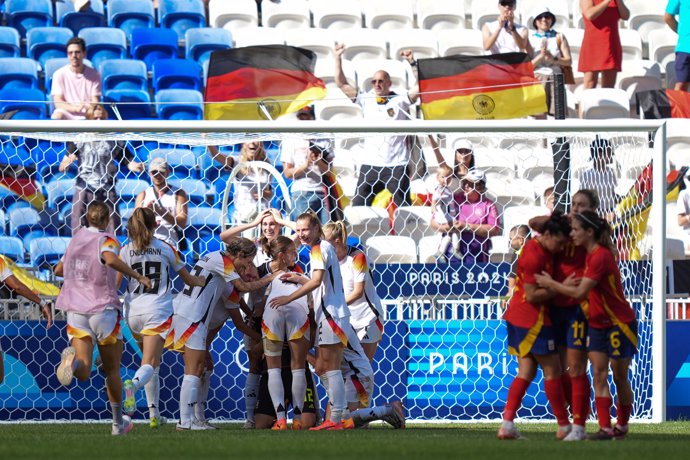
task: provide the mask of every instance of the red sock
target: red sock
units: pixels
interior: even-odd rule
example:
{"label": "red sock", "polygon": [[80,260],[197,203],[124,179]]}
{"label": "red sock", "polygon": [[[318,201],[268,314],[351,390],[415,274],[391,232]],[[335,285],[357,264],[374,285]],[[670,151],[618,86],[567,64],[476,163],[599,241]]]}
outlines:
{"label": "red sock", "polygon": [[632,404],[625,404],[621,405],[620,402],[617,402],[617,424],[620,426],[624,426],[628,424],[630,417],[632,409]]}
{"label": "red sock", "polygon": [[555,378],[557,379],[545,380],[544,383],[545,392],[553,412],[556,417],[559,426],[568,425],[569,421],[561,378]]}
{"label": "red sock", "polygon": [[585,426],[590,407],[590,385],[589,380],[586,374],[572,378],[572,405],[573,423],[576,425]]}
{"label": "red sock", "polygon": [[611,428],[611,417],[610,413],[613,402],[611,397],[595,397],[595,404],[597,413],[597,417],[599,424],[600,428],[610,430]]}
{"label": "red sock", "polygon": [[503,420],[508,421],[513,421],[516,415],[517,410],[519,409],[524,396],[531,382],[521,378],[516,377],[511,384],[509,388],[508,397],[504,411]]}
{"label": "red sock", "polygon": [[572,379],[568,372],[561,375],[561,380],[563,388],[564,396],[566,402],[568,406],[572,408],[573,402],[573,395],[572,397],[573,386]]}

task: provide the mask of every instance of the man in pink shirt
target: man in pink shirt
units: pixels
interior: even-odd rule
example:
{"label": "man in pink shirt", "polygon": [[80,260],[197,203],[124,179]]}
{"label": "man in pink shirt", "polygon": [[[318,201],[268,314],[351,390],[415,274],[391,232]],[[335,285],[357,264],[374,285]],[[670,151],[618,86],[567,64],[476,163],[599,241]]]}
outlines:
{"label": "man in pink shirt", "polygon": [[85,119],[86,113],[91,105],[100,101],[101,93],[101,81],[100,74],[92,68],[84,65],[84,60],[86,53],[86,44],[82,38],[72,38],[67,43],[67,53],[69,64],[57,70],[53,76],[51,94],[55,108],[51,119],[67,119],[74,120]]}

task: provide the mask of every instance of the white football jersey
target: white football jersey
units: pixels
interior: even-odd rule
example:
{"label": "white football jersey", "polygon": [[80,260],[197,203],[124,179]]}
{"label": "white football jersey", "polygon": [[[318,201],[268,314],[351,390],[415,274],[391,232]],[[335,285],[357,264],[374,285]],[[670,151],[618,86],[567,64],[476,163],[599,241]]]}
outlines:
{"label": "white football jersey", "polygon": [[337,256],[335,250],[331,244],[323,240],[311,248],[310,259],[311,274],[313,278],[314,270],[324,270],[323,278],[321,284],[312,292],[315,315],[315,321],[318,323],[322,320],[329,317],[342,318],[346,318],[350,316],[350,312],[345,300],[345,295],[343,289],[343,282]]}
{"label": "white football jersey", "polygon": [[[281,296],[289,296],[301,287],[301,284],[292,283],[281,280],[279,275],[271,281],[269,293],[266,302],[267,306],[273,298]],[[308,312],[308,301],[306,295],[292,301],[291,303],[279,308],[291,307],[303,309],[303,310]]]}
{"label": "white football jersey", "polygon": [[170,277],[170,271],[177,272],[185,267],[179,255],[169,244],[154,237],[149,247],[139,250],[135,249],[131,242],[126,245],[120,251],[120,258],[135,271],[141,275],[148,277],[152,283],[152,287],[147,289],[136,280],[132,279],[129,280],[124,300],[126,316],[131,316],[154,313],[172,314],[172,308],[173,296],[171,290],[172,285]]}
{"label": "white football jersey", "polygon": [[206,255],[198,261],[193,270],[193,275],[207,278],[204,286],[187,287],[174,298],[174,313],[194,322],[206,322],[209,318],[212,310],[221,298],[227,284],[239,278],[231,258],[223,252],[217,251]]}
{"label": "white football jersey", "polygon": [[370,273],[365,254],[360,250],[349,247],[347,256],[340,262],[341,273],[343,280],[343,285],[346,296],[353,292],[355,283],[364,282],[364,292],[362,296],[353,303],[349,305],[350,313],[350,322],[355,329],[358,330],[367,326],[375,319],[381,317],[383,311],[380,298],[377,293]]}
{"label": "white football jersey", "polygon": [[231,310],[240,308],[240,294],[234,287],[232,283],[226,283],[221,297],[212,310],[208,324],[209,331],[213,330],[224,325],[228,318]]}

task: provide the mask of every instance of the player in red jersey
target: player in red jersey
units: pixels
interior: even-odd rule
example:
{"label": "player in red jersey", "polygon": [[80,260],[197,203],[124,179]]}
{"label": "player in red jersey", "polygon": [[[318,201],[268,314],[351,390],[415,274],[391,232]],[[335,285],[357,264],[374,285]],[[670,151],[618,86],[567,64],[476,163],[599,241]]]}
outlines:
{"label": "player in red jersey", "polygon": [[498,439],[519,439],[520,435],[513,422],[526,391],[536,374],[537,366],[541,366],[543,372],[545,392],[558,422],[559,428],[557,435],[560,439],[571,430],[561,381],[561,369],[548,310],[546,304],[553,296],[553,292],[538,286],[534,276],[542,272],[553,273],[553,255],[562,250],[570,230],[567,218],[561,212],[555,212],[544,224],[542,234],[526,243],[517,262],[515,290],[504,316],[507,323],[509,353],[518,356],[518,374],[511,384],[503,415],[503,421],[498,433]]}
{"label": "player in red jersey", "polygon": [[[573,241],[587,250],[585,270],[579,282],[575,282],[575,276],[571,276],[562,283],[556,281],[547,273],[536,277],[540,286],[554,290],[558,293],[582,300],[588,299],[588,314],[589,324],[588,335],[589,359],[592,365],[594,380],[595,402],[600,429],[592,438],[601,440],[626,437],[632,407],[633,395],[628,376],[628,370],[633,356],[637,350],[637,323],[634,311],[625,298],[619,270],[610,236],[611,229],[608,223],[591,210],[574,215],[571,234]],[[608,383],[608,374],[609,364],[613,372],[613,378],[618,395],[617,412],[618,417],[615,427],[611,426],[610,410],[612,405],[612,398]],[[584,440],[584,426],[580,438]]]}

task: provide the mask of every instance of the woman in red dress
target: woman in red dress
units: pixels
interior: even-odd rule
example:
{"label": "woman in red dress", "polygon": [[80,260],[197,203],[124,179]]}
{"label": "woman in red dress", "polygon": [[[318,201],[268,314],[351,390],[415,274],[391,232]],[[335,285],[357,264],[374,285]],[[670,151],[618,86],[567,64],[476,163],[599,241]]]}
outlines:
{"label": "woman in red dress", "polygon": [[580,0],[580,8],[584,21],[584,35],[581,48],[578,70],[584,73],[584,89],[596,88],[601,72],[601,87],[608,88],[613,88],[616,80],[616,74],[621,70],[622,56],[622,48],[619,35],[618,25],[619,19],[626,20],[630,17],[630,11],[625,5],[623,0]]}

